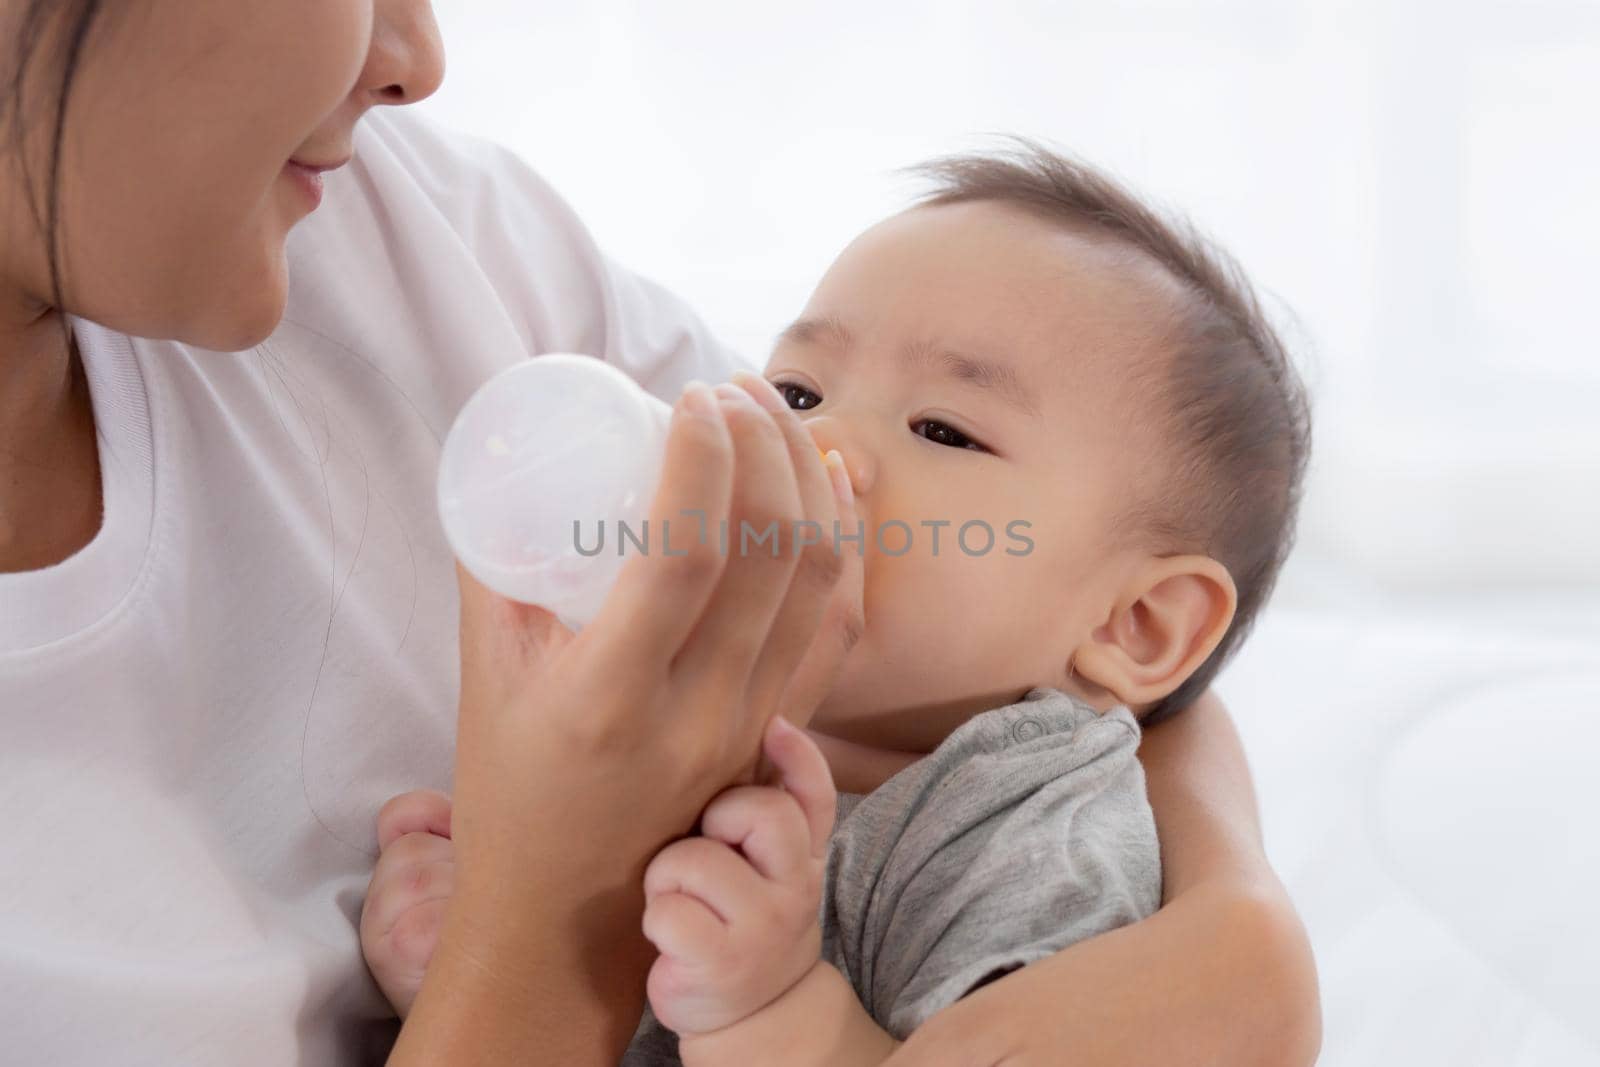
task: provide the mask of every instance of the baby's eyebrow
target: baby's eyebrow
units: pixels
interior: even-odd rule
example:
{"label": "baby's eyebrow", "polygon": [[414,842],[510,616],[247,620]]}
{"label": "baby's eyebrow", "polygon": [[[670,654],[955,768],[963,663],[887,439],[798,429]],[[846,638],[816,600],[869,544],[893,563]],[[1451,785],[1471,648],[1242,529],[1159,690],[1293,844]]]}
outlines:
{"label": "baby's eyebrow", "polygon": [[[916,369],[938,370],[948,377],[994,394],[1024,414],[1037,417],[1040,413],[1031,390],[1027,388],[1012,366],[929,342],[910,342],[898,354],[903,364]],[[844,323],[834,315],[798,318],[779,334],[777,341],[828,348],[842,356],[848,354],[854,344],[854,337]]]}

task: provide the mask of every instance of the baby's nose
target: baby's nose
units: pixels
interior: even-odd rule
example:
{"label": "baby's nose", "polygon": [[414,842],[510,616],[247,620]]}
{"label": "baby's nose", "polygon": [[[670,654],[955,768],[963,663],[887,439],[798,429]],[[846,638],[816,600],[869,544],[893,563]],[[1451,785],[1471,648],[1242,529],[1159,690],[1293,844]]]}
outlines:
{"label": "baby's nose", "polygon": [[870,451],[863,442],[853,437],[839,419],[831,416],[818,416],[805,421],[805,426],[811,434],[820,451],[824,453],[836,449],[841,453],[854,492],[858,499],[869,492],[875,479],[875,465],[871,460]]}

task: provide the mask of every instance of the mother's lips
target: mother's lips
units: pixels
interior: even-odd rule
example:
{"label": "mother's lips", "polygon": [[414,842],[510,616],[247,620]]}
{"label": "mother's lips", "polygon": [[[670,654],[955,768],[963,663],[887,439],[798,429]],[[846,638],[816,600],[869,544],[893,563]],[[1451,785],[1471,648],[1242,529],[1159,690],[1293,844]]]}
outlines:
{"label": "mother's lips", "polygon": [[325,163],[319,163],[293,158],[289,162],[314,172],[321,173],[338,169],[349,163],[351,156],[347,156],[336,161]]}

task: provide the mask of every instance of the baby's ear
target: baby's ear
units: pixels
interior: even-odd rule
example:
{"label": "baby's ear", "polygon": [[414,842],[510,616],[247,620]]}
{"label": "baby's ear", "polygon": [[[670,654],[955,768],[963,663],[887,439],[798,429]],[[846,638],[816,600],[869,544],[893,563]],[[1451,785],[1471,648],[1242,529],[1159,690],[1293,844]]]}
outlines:
{"label": "baby's ear", "polygon": [[1165,698],[1201,666],[1224,637],[1235,613],[1237,594],[1231,575],[1218,561],[1199,554],[1151,559],[1134,573],[1120,593],[1108,618],[1094,629],[1073,654],[1074,672],[1116,695],[1121,702],[1134,709]]}

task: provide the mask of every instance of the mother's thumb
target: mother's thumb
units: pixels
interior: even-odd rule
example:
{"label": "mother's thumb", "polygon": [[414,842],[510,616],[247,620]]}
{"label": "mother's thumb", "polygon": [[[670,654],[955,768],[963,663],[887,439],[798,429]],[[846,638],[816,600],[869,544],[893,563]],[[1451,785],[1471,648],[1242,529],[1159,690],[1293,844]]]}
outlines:
{"label": "mother's thumb", "polygon": [[459,633],[464,674],[491,663],[501,665],[534,662],[572,637],[572,633],[549,610],[533,605],[523,604],[500,595],[481,583],[457,559],[456,563],[460,609]]}

